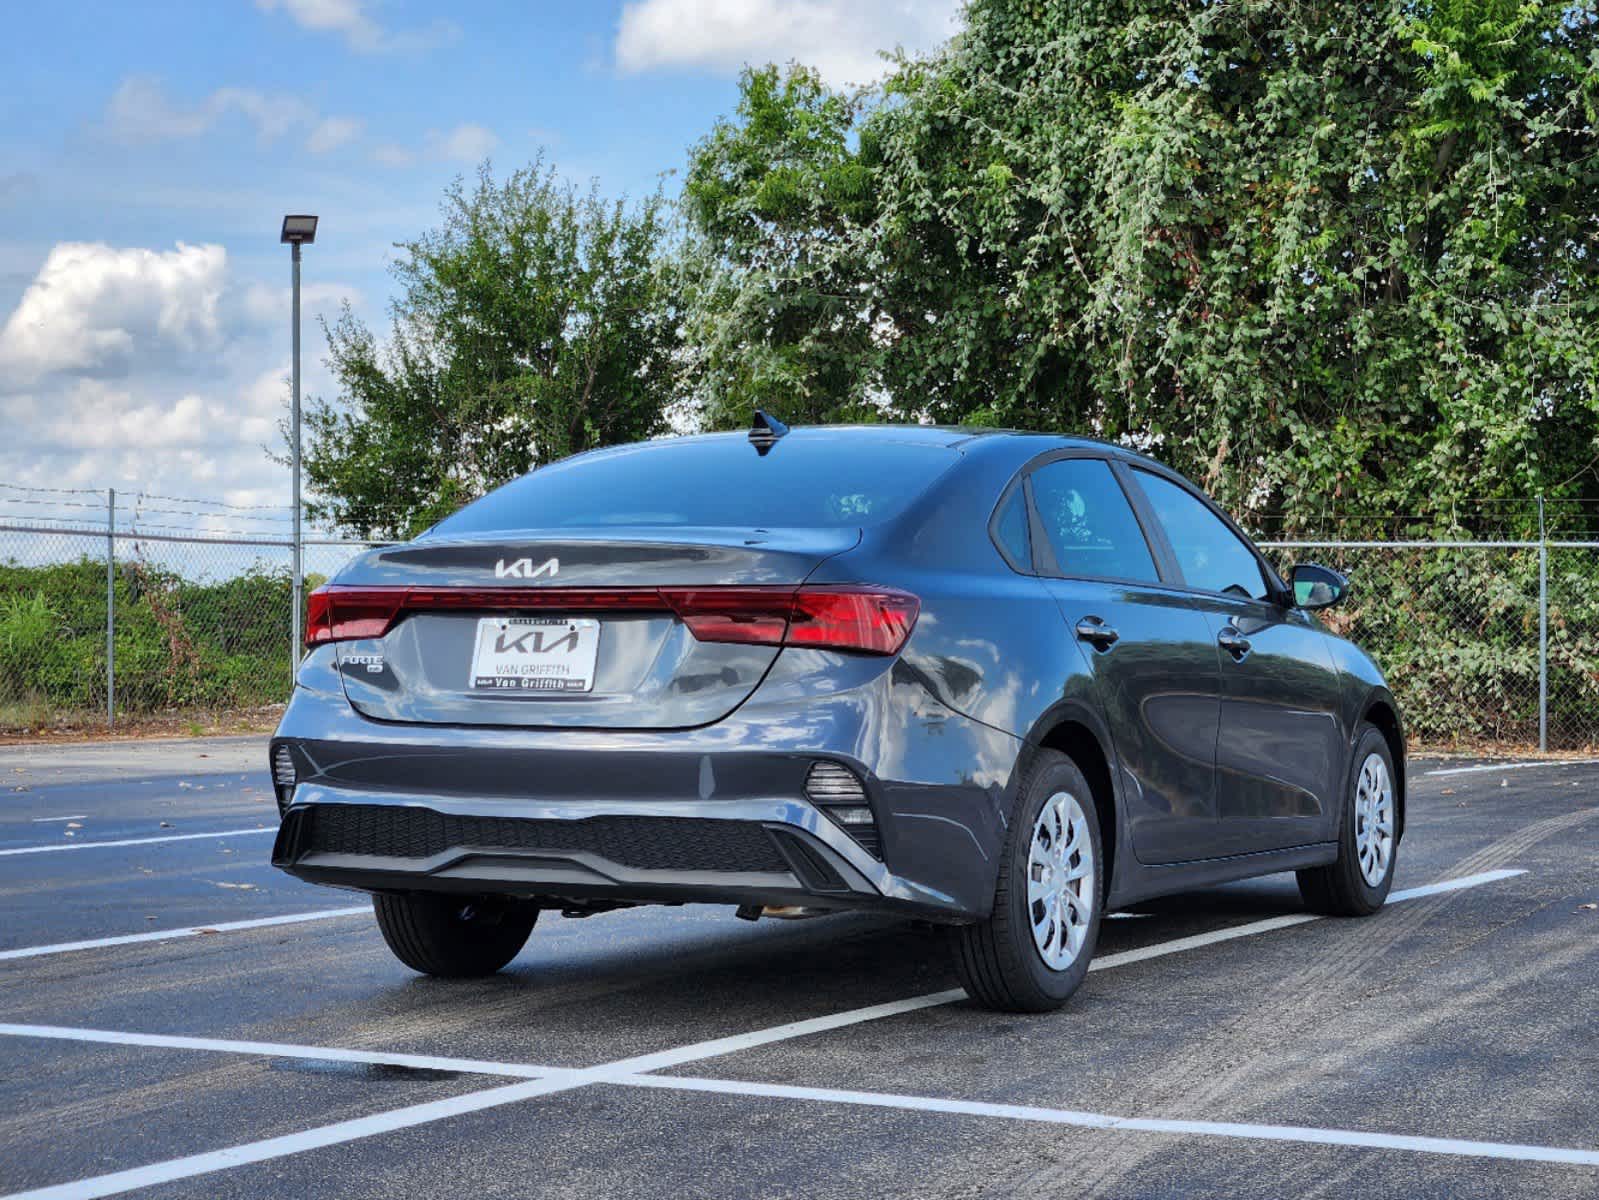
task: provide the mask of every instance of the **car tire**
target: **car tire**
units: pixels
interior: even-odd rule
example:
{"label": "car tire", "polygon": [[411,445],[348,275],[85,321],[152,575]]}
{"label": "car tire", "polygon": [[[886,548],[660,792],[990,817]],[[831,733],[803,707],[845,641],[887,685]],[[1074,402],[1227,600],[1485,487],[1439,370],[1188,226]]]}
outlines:
{"label": "car tire", "polygon": [[1006,1012],[1046,1012],[1060,1008],[1085,978],[1096,944],[1105,893],[1101,839],[1095,800],[1083,774],[1069,758],[1053,752],[1041,752],[1024,773],[1015,815],[1002,849],[992,911],[985,920],[952,929],[956,974],[969,995],[983,1007]]}
{"label": "car tire", "polygon": [[1318,913],[1335,916],[1365,916],[1376,912],[1384,905],[1392,884],[1398,849],[1397,789],[1392,753],[1383,734],[1370,724],[1361,726],[1344,791],[1337,859],[1329,865],[1297,871],[1298,887],[1307,906]]}
{"label": "car tire", "polygon": [[374,912],[383,938],[396,957],[409,968],[428,975],[453,978],[479,977],[494,974],[513,960],[525,944],[537,919],[537,909],[515,909],[476,902],[472,898],[433,894],[379,894],[373,896]]}

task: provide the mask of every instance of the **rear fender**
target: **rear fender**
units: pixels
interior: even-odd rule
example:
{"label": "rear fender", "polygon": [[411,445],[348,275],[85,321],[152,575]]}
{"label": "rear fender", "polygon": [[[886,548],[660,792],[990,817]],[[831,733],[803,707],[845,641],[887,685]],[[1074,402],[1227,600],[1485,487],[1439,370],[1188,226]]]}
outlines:
{"label": "rear fender", "polygon": [[[1072,757],[1096,791],[1095,800],[1100,816],[1102,845],[1109,867],[1109,895],[1113,898],[1119,893],[1124,866],[1117,848],[1130,844],[1125,826],[1124,782],[1116,749],[1090,681],[1086,685],[1068,686],[1067,695],[1040,715],[1026,737],[1020,767],[1025,767],[1039,752],[1052,750]],[[1082,742],[1085,737],[1093,743],[1090,753],[1096,752],[1106,769],[1101,777]],[[1023,773],[1019,768],[1013,781]]]}

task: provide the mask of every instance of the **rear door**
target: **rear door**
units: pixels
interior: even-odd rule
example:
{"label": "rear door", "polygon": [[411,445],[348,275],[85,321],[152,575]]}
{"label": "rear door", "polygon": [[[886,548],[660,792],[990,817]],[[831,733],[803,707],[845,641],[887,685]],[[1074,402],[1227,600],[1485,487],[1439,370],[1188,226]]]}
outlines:
{"label": "rear door", "polygon": [[1067,636],[1076,638],[1093,676],[1120,762],[1122,791],[1135,855],[1146,864],[1213,857],[1217,832],[1214,757],[1220,709],[1218,665],[1210,625],[1185,594],[1166,585],[1158,568],[1156,548],[1148,542],[1115,470],[1106,459],[1068,452],[1035,466],[1025,478],[1038,526],[1039,567],[1059,605]]}
{"label": "rear door", "polygon": [[1302,845],[1330,838],[1343,769],[1344,741],[1340,728],[1341,684],[1326,638],[1303,613],[1279,602],[1276,581],[1248,541],[1202,497],[1172,477],[1133,467],[1128,474],[1145,497],[1194,602],[1208,623],[1222,679],[1222,705],[1216,749],[1217,806],[1222,849],[1227,853],[1247,853]]}

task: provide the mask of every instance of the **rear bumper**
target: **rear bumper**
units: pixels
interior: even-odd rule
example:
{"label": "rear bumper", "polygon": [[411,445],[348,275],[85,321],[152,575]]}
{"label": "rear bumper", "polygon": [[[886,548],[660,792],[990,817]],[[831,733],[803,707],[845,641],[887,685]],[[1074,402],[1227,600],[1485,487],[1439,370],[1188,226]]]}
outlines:
{"label": "rear bumper", "polygon": [[906,888],[830,819],[804,802],[779,800],[696,803],[481,801],[343,791],[301,784],[286,815],[273,850],[273,865],[311,882],[369,890],[490,892],[560,906],[563,901],[705,902],[840,908],[921,909],[926,901],[907,903]]}
{"label": "rear bumper", "polygon": [[[298,781],[278,795],[285,819],[272,855],[275,866],[310,882],[369,891],[443,891],[509,895],[560,908],[563,902],[703,902],[890,911],[950,922],[985,916],[990,906],[1019,740],[943,709],[921,687],[882,670],[828,696],[766,685],[737,712],[713,725],[694,730],[625,732],[395,724],[365,718],[347,704],[332,671],[312,652],[270,749],[288,748]],[[879,836],[869,848],[805,797],[806,773],[818,759],[845,765],[862,780]]]}

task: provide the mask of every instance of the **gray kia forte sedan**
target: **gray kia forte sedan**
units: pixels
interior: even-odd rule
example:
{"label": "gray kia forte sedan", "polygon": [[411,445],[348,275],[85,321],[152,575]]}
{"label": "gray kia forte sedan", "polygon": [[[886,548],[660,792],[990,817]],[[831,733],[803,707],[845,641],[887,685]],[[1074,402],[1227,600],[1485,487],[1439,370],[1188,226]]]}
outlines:
{"label": "gray kia forte sedan", "polygon": [[576,918],[636,904],[722,903],[751,918],[863,909],[947,924],[959,977],[975,999],[1001,1010],[1056,1008],[1085,977],[1104,913],[1152,896],[1290,869],[1314,909],[1353,916],[1374,913],[1387,897],[1405,817],[1404,747],[1398,707],[1371,659],[1311,615],[1341,598],[1346,581],[1325,567],[1299,566],[1286,584],[1236,526],[1190,483],[1156,462],[1113,445],[1056,436],[926,427],[795,428],[757,413],[753,430],[598,450],[538,469],[463,509],[413,541],[364,553],[310,599],[306,658],[270,753],[282,823],[272,861],[303,880],[372,892],[378,924],[393,953],[415,970],[452,977],[496,972],[520,951],[542,910]]}

